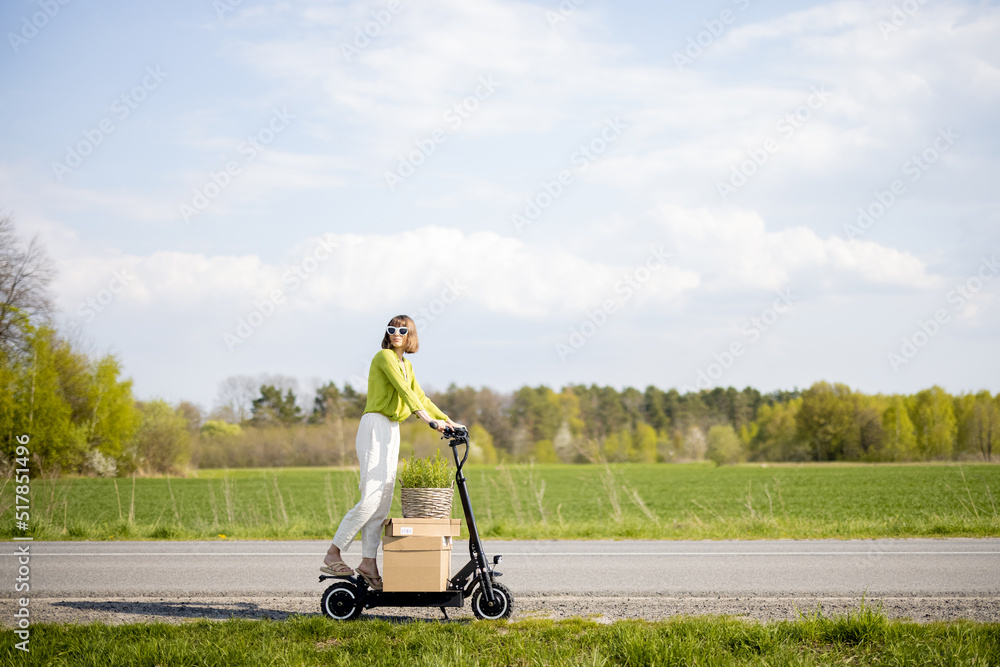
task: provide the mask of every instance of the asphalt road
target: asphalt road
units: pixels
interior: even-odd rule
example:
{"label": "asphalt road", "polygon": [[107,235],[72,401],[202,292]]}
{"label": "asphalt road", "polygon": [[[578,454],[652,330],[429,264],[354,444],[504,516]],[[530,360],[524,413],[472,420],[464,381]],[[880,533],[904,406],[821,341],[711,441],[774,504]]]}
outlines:
{"label": "asphalt road", "polygon": [[[661,542],[651,541],[548,541],[486,542],[487,555],[503,554],[503,582],[519,596],[626,596],[807,598],[812,597],[965,597],[1000,599],[1000,539],[866,540]],[[317,580],[327,541],[218,541],[208,542],[8,542],[0,555],[0,597],[15,597],[14,584],[19,570],[17,549],[29,543],[30,593],[33,598],[118,598],[144,596],[191,597],[247,597],[316,596],[326,587]],[[453,572],[468,560],[467,543],[457,542],[453,554]],[[349,564],[357,564],[360,548],[356,543],[345,557]]]}

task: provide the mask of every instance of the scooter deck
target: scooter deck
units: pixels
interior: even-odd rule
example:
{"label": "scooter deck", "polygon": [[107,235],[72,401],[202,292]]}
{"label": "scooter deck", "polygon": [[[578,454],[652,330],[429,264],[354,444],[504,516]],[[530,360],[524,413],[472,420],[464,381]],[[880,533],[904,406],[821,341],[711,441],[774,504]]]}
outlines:
{"label": "scooter deck", "polygon": [[369,591],[363,602],[365,608],[382,607],[464,607],[464,597],[461,591],[429,592],[401,592]]}
{"label": "scooter deck", "polygon": [[336,577],[328,575],[320,575],[320,582],[330,579],[344,579],[350,581],[362,592],[361,603],[364,608],[383,607],[464,607],[464,592],[460,590],[451,590],[440,592],[426,592],[378,591],[367,587],[360,577],[344,576]]}

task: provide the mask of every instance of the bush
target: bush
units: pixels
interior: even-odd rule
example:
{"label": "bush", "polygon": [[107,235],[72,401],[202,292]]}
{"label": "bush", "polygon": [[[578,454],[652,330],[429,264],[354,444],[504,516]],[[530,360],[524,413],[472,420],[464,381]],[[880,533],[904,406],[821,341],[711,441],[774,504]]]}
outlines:
{"label": "bush", "polygon": [[707,458],[719,465],[738,463],[746,459],[745,447],[732,427],[728,424],[714,426],[709,429],[707,441]]}
{"label": "bush", "polygon": [[469,462],[475,464],[496,464],[498,460],[497,452],[493,442],[493,437],[485,428],[477,423],[472,425],[469,431],[470,437],[470,447]]}
{"label": "bush", "polygon": [[142,423],[135,438],[133,449],[122,463],[118,466],[119,472],[138,469],[147,473],[161,473],[180,472],[186,467],[190,459],[190,435],[185,417],[161,398],[139,404],[142,412]]}
{"label": "bush", "polygon": [[538,440],[534,446],[531,458],[534,462],[542,464],[547,463],[559,463],[560,461],[552,440]]}
{"label": "bush", "polygon": [[417,458],[413,456],[406,462],[399,476],[400,483],[403,488],[450,488],[453,480],[452,469],[447,459],[442,456],[440,450],[437,450],[433,458]]}
{"label": "bush", "polygon": [[200,433],[207,437],[239,436],[243,431],[238,424],[231,424],[221,420],[207,420],[200,428]]}

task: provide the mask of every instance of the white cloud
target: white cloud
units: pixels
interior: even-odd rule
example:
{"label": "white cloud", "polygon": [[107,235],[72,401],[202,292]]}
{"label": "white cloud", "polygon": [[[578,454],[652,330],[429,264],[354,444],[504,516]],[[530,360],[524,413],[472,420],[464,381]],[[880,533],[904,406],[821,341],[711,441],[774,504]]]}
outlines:
{"label": "white cloud", "polygon": [[847,241],[839,237],[822,238],[805,226],[787,228],[779,231],[767,231],[764,219],[756,212],[733,208],[720,211],[708,209],[692,210],[663,205],[656,213],[676,251],[680,266],[697,266],[706,278],[706,288],[710,290],[775,289],[788,286],[793,280],[812,280],[818,277],[825,283],[836,280],[839,274],[846,274],[856,282],[924,288],[937,286],[940,280],[927,274],[925,263],[911,254],[870,241]]}
{"label": "white cloud", "polygon": [[[334,307],[357,312],[381,312],[386,303],[411,303],[414,309],[429,302],[450,284],[458,284],[462,298],[492,312],[524,318],[574,314],[607,298],[624,274],[631,273],[647,259],[638,256],[634,266],[589,261],[557,248],[532,247],[520,240],[488,232],[470,233],[433,226],[392,234],[331,234],[306,240],[291,249],[284,264],[267,264],[255,255],[231,256],[161,251],[146,255],[85,256],[65,260],[57,289],[65,305],[71,307],[104,289],[116,269],[134,277],[118,297],[122,303],[149,307],[164,306],[195,311],[204,303],[224,300],[240,306],[269,296],[274,290],[281,290],[289,307],[310,310]],[[642,291],[643,302],[670,303],[699,284],[697,272],[669,266],[658,268]]]}
{"label": "white cloud", "polygon": [[[650,258],[646,250],[628,262],[594,261],[562,248],[528,244],[519,239],[488,232],[471,232],[432,226],[397,233],[331,234],[304,240],[286,253],[285,262],[267,263],[254,254],[236,256],[160,251],[146,256],[128,255],[80,257],[63,261],[58,290],[69,307],[101,291],[118,269],[134,277],[118,297],[125,304],[196,311],[205,303],[229,302],[237,309],[280,290],[289,308],[311,311],[333,308],[362,313],[381,311],[387,303],[409,304],[415,311],[453,284],[464,300],[496,314],[529,319],[574,315],[612,296],[623,277],[632,274]],[[804,281],[840,282],[925,288],[939,285],[936,278],[927,274],[924,263],[912,255],[868,241],[846,241],[837,237],[822,239],[804,226],[770,232],[758,214],[735,209],[724,213],[663,207],[657,213],[673,254],[665,266],[657,262],[636,303],[676,306],[691,291],[773,290]]]}
{"label": "white cloud", "polygon": [[116,301],[131,307],[167,307],[185,310],[209,300],[222,299],[234,300],[261,293],[275,278],[273,270],[263,264],[256,255],[234,256],[211,256],[173,251],[158,251],[145,256],[118,254],[78,256],[61,260],[55,290],[65,308],[72,313],[78,303],[94,298],[112,282],[116,275],[121,276],[115,284]]}

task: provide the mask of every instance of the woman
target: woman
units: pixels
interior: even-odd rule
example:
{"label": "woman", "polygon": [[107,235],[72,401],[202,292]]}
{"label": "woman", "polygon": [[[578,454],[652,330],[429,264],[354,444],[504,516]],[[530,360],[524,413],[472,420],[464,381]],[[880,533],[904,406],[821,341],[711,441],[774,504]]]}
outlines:
{"label": "woman", "polygon": [[361,419],[356,440],[356,447],[360,468],[360,502],[346,514],[337,530],[320,571],[335,576],[349,576],[355,573],[342,559],[341,551],[349,546],[360,530],[362,538],[362,559],[357,571],[374,590],[382,590],[382,583],[375,559],[382,532],[382,525],[390,509],[394,489],[400,438],[398,425],[412,413],[427,423],[437,420],[437,430],[444,432],[445,427],[462,428],[461,424],[454,423],[425,395],[415,377],[409,360],[404,358],[404,353],[417,353],[419,344],[413,319],[401,314],[390,320],[381,344],[382,349],[376,354],[370,365],[366,409]]}

